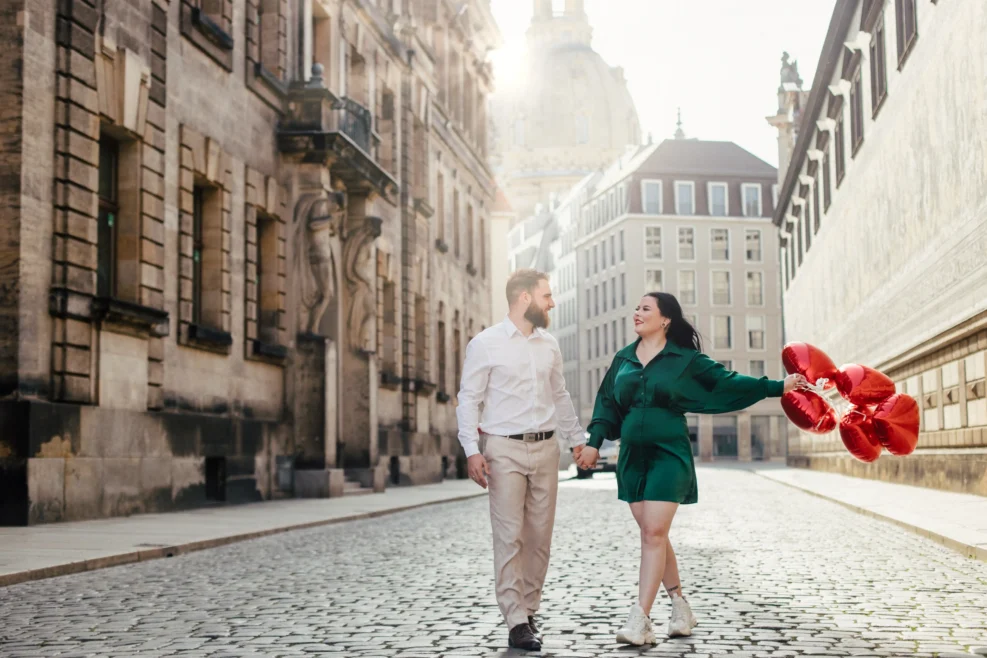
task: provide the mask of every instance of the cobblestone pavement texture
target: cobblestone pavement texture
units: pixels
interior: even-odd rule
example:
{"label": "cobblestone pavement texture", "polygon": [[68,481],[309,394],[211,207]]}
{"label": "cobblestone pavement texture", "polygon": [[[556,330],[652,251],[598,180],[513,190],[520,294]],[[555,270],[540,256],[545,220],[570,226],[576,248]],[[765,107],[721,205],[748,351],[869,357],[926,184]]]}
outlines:
{"label": "cobblestone pavement texture", "polygon": [[[628,508],[617,500],[612,478],[566,483],[561,487],[552,561],[542,608],[545,655],[579,657],[645,655],[694,658],[706,656],[953,656],[987,645],[987,566],[905,531],[738,469],[700,469],[700,504],[681,509],[671,530],[686,589],[700,623],[691,638],[666,639],[654,648],[620,648],[613,637],[636,593],[638,538]],[[506,632],[493,596],[490,527],[484,498],[373,519],[283,534],[184,556],[0,588],[0,657],[254,657],[334,656],[359,657],[508,656]],[[665,630],[669,609],[667,601],[659,600],[652,615],[660,632]]]}

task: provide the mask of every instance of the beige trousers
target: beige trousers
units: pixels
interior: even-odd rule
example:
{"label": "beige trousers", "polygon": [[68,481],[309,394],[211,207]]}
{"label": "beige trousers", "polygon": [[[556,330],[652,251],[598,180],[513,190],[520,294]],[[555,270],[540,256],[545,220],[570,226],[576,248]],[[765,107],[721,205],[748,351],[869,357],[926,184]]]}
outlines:
{"label": "beige trousers", "polygon": [[557,497],[560,448],[557,437],[537,442],[525,442],[488,434],[484,453],[490,472],[488,483],[495,572],[496,598],[509,629],[524,622],[539,609],[543,586],[548,568]]}

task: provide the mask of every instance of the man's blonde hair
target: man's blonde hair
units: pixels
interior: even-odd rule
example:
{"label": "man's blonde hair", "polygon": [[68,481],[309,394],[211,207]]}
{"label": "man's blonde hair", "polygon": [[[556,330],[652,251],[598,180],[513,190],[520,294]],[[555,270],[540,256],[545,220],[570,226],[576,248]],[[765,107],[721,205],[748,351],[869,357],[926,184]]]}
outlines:
{"label": "man's blonde hair", "polygon": [[549,276],[545,273],[529,268],[516,270],[509,278],[506,285],[506,295],[509,306],[515,303],[522,292],[532,293],[542,280],[548,280]]}

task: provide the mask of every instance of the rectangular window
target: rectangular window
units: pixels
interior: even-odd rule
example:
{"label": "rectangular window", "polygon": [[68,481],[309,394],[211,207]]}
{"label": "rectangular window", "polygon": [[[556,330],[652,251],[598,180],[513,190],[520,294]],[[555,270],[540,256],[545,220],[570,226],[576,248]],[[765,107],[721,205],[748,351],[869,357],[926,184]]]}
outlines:
{"label": "rectangular window", "polygon": [[621,323],[621,342],[624,346],[628,344],[626,331],[627,325],[628,320]]}
{"label": "rectangular window", "polygon": [[715,261],[726,262],[730,261],[730,256],[729,233],[728,229],[720,228],[713,228],[710,233],[711,237],[711,260]]}
{"label": "rectangular window", "polygon": [[192,322],[199,325],[202,321],[203,291],[203,273],[202,262],[204,254],[204,244],[203,235],[207,189],[201,186],[195,185],[193,191],[193,223],[192,230],[193,250],[192,295]]}
{"label": "rectangular window", "polygon": [[757,378],[766,377],[765,360],[750,360],[749,365],[749,370],[750,376]]}
{"label": "rectangular window", "polygon": [[444,177],[442,173],[438,173],[436,185],[436,218],[437,238],[440,243],[444,243],[446,235],[446,227],[447,219],[445,216],[445,190]]}
{"label": "rectangular window", "polygon": [[804,231],[801,218],[796,218],[795,233],[796,231],[796,240],[798,248],[797,261],[799,266],[801,266],[804,258]]}
{"label": "rectangular window", "polygon": [[611,332],[613,344],[613,351],[615,352],[619,349],[618,346],[617,325],[617,321],[613,320],[611,324]]}
{"label": "rectangular window", "polygon": [[746,273],[746,297],[748,306],[764,306],[763,273],[758,271],[751,271]]}
{"label": "rectangular window", "polygon": [[588,287],[586,290],[586,315],[587,319],[591,317],[591,311],[592,307],[591,302],[591,292]]}
{"label": "rectangular window", "polygon": [[460,258],[461,248],[460,241],[460,212],[459,191],[454,189],[453,194],[453,205],[452,214],[453,232],[454,254],[457,259]]}
{"label": "rectangular window", "polygon": [[812,198],[814,221],[813,231],[817,234],[821,224],[820,195],[819,192],[819,179],[817,175],[813,185],[813,200]]}
{"label": "rectangular window", "polygon": [[675,192],[676,214],[681,215],[690,216],[695,214],[694,185],[693,181],[677,181],[675,184]]}
{"label": "rectangular window", "polygon": [[[804,217],[803,226],[805,233],[806,249],[807,253],[811,248],[813,232],[812,227],[814,221],[812,217],[810,204],[804,204],[803,209]],[[807,189],[802,197],[805,198],[808,194]]]}
{"label": "rectangular window", "polygon": [[97,294],[102,297],[116,297],[116,282],[117,218],[119,211],[118,184],[119,176],[119,150],[117,142],[102,136],[99,143],[98,219]]}
{"label": "rectangular window", "polygon": [[695,233],[693,228],[689,227],[680,227],[678,230],[678,259],[685,262],[694,261],[696,257],[695,252]]}
{"label": "rectangular window", "polygon": [[872,115],[876,116],[887,94],[886,50],[885,45],[885,22],[883,12],[875,24],[871,41],[869,45],[870,57],[871,96],[872,104]]}
{"label": "rectangular window", "polygon": [[620,277],[621,283],[621,304],[626,306],[627,302],[626,293],[626,277],[624,273],[621,273]]}
{"label": "rectangular window", "polygon": [[712,216],[728,216],[728,187],[726,183],[708,183],[709,213]]}
{"label": "rectangular window", "polygon": [[278,222],[274,217],[257,212],[257,249],[256,268],[258,337],[260,341],[270,344],[278,344],[279,320],[280,315],[278,261]]}
{"label": "rectangular window", "polygon": [[851,140],[852,154],[855,155],[859,149],[864,137],[864,123],[862,89],[862,71],[859,65],[851,78],[850,100],[851,122]]}
{"label": "rectangular window", "polygon": [[606,243],[605,241],[599,245],[600,250],[601,264],[601,270],[607,270],[607,254]]}
{"label": "rectangular window", "polygon": [[596,358],[600,358],[601,354],[600,331],[600,327],[596,327],[594,330],[595,348],[595,354]]}
{"label": "rectangular window", "polygon": [[914,44],[917,37],[916,4],[914,0],[895,0],[895,7],[898,60],[898,68],[901,69]]}
{"label": "rectangular window", "polygon": [[602,297],[602,309],[605,314],[607,311],[607,282],[605,281],[601,283]]}
{"label": "rectangular window", "polygon": [[844,178],[845,170],[845,135],[843,114],[842,109],[836,119],[836,126],[833,134],[834,139],[836,177],[836,185],[838,188]]}
{"label": "rectangular window", "polygon": [[609,343],[610,345],[609,336],[609,325],[605,324],[602,326],[603,332],[603,350],[604,356],[609,355]]}
{"label": "rectangular window", "polygon": [[688,305],[694,305],[697,303],[696,278],[696,272],[693,270],[680,270],[678,274],[679,284],[679,300],[681,304]]}
{"label": "rectangular window", "polygon": [[594,285],[594,309],[595,315],[599,315],[600,313],[599,285]]}
{"label": "rectangular window", "polygon": [[609,240],[610,244],[610,259],[612,264],[617,264],[615,241],[615,236],[611,235]]}
{"label": "rectangular window", "polygon": [[731,302],[731,292],[730,271],[711,271],[712,293],[712,304],[720,306],[729,305]]}
{"label": "rectangular window", "polygon": [[447,385],[446,341],[446,329],[444,320],[439,320],[437,324],[437,386],[439,391],[444,392],[448,392]]}
{"label": "rectangular window", "polygon": [[645,284],[647,292],[658,292],[663,291],[663,271],[659,269],[646,269],[646,275]]}
{"label": "rectangular window", "polygon": [[587,277],[591,276],[591,262],[590,251],[588,248],[584,250],[585,264],[584,270],[585,272],[585,276]]}
{"label": "rectangular window", "polygon": [[611,294],[612,306],[615,310],[617,307],[617,281],[615,276],[611,280]]}
{"label": "rectangular window", "polygon": [[765,321],[763,316],[747,316],[748,348],[752,350],[765,350]]}
{"label": "rectangular window", "polygon": [[593,371],[588,371],[586,376],[587,384],[587,390],[591,392],[591,394],[595,390],[593,386]]}
{"label": "rectangular window", "polygon": [[742,184],[743,202],[744,200],[743,213],[745,217],[761,217],[763,211],[761,193],[761,184]]}
{"label": "rectangular window", "polygon": [[745,229],[745,262],[752,263],[757,263],[762,262],[762,250],[761,231],[757,229]]}
{"label": "rectangular window", "polygon": [[827,145],[821,165],[823,173],[823,188],[824,208],[825,212],[829,210],[831,203],[832,192],[831,179],[831,167],[828,144]]}
{"label": "rectangular window", "polygon": [[726,350],[732,348],[732,316],[717,315],[712,317],[713,333],[713,341],[715,349]]}
{"label": "rectangular window", "polygon": [[625,249],[624,236],[624,232],[622,229],[619,234],[620,250],[620,261],[621,263],[625,262]]}
{"label": "rectangular window", "polygon": [[647,226],[645,229],[645,260],[662,260],[662,228],[659,226]]}
{"label": "rectangular window", "polygon": [[587,329],[586,333],[587,347],[587,359],[592,359],[592,330]]}
{"label": "rectangular window", "polygon": [[662,182],[659,180],[644,180],[641,184],[642,206],[642,213],[653,215],[662,213]]}

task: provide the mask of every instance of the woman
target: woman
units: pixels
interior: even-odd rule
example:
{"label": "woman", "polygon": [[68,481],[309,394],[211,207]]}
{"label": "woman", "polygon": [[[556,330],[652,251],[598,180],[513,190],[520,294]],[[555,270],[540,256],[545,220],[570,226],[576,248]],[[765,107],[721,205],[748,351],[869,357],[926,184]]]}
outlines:
{"label": "woman", "polygon": [[767,397],[778,397],[805,381],[801,375],[791,375],[783,381],[748,377],[730,371],[701,352],[699,333],[683,318],[681,307],[673,295],[659,292],[645,294],[634,313],[634,324],[638,339],[617,353],[598,391],[587,444],[578,459],[581,468],[592,468],[599,456],[599,449],[605,439],[621,439],[617,470],[618,498],[628,503],[641,532],[641,555],[638,602],[632,606],[626,625],[617,632],[618,642],[636,645],[658,644],[649,615],[662,582],[673,604],[668,633],[670,637],[690,635],[697,622],[683,595],[675,555],[669,540],[669,528],[679,505],[696,503],[698,498],[695,469],[685,413],[724,413],[744,409]]}

